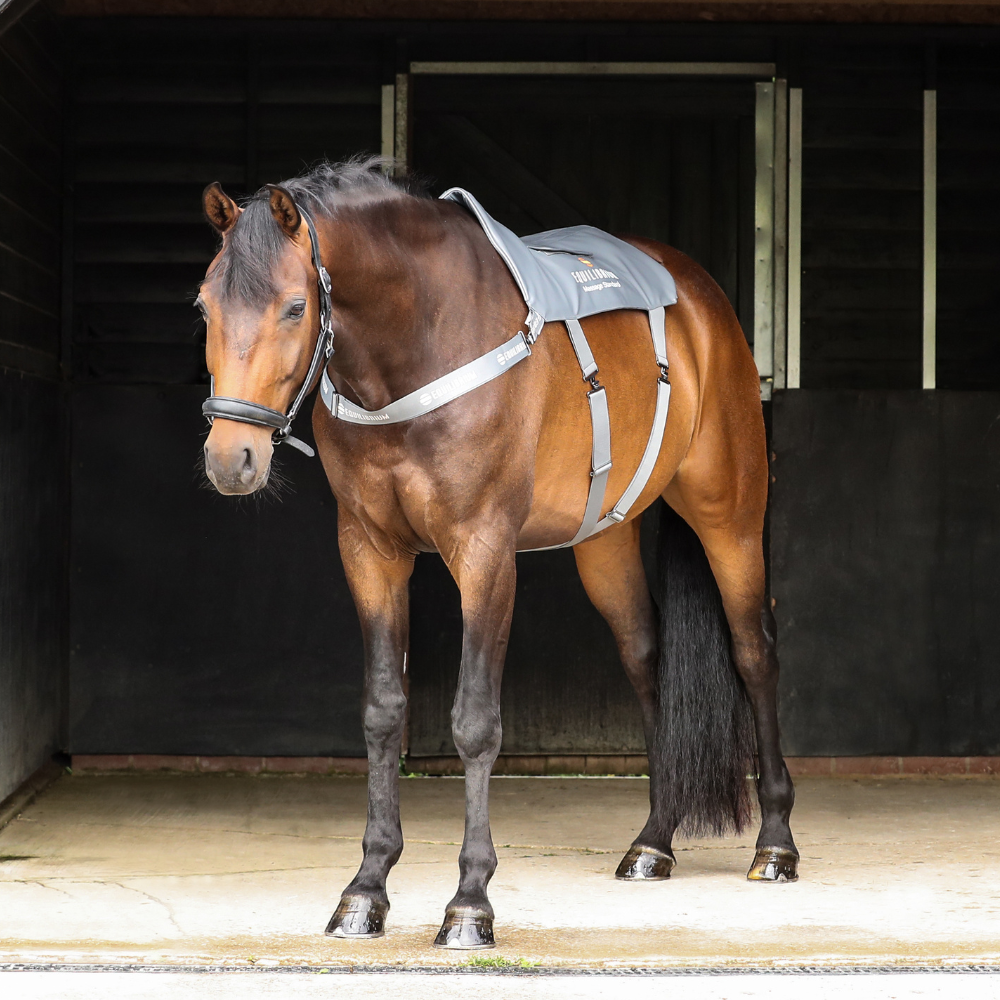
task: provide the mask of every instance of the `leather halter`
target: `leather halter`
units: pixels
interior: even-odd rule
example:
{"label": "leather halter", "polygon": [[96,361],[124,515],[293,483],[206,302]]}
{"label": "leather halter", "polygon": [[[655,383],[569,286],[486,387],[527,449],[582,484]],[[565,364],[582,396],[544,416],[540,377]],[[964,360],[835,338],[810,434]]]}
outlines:
{"label": "leather halter", "polygon": [[310,241],[312,262],[316,270],[319,305],[319,331],[311,362],[306,377],[287,414],[255,402],[214,395],[214,377],[212,381],[212,395],[203,402],[202,411],[211,425],[217,417],[258,426],[274,428],[273,441],[275,445],[285,442],[311,457],[315,455],[314,450],[306,443],[290,434],[291,426],[305,398],[313,387],[320,373],[334,352],[334,334],[332,323],[331,278],[322,263],[316,228],[312,218],[304,209],[296,205],[298,212],[307,224]]}

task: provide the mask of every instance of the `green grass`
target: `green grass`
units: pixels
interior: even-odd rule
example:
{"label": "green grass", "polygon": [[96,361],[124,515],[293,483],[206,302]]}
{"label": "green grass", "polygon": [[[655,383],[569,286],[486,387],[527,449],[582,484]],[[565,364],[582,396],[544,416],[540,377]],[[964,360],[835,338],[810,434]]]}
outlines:
{"label": "green grass", "polygon": [[539,962],[533,962],[523,958],[510,959],[503,956],[483,956],[481,957],[475,957],[464,963],[468,966],[480,968],[519,968],[530,969],[538,966]]}

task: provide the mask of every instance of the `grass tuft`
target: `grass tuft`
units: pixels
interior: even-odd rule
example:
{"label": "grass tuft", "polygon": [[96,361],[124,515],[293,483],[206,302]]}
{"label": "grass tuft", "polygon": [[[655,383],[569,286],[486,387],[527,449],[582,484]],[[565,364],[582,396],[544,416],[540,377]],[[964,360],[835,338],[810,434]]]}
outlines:
{"label": "grass tuft", "polygon": [[474,957],[464,964],[471,967],[484,968],[501,968],[505,969],[516,968],[530,969],[538,966],[539,962],[533,962],[523,958],[510,959],[504,956],[482,956]]}

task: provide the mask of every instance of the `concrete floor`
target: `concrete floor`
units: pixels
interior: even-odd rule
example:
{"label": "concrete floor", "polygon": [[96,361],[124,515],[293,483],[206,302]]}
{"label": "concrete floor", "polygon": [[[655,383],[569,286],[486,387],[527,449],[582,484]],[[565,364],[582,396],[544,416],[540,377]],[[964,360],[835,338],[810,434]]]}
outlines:
{"label": "concrete floor", "polygon": [[246,1000],[247,996],[291,1000],[467,1000],[622,1000],[757,1000],[926,1000],[999,1000],[1000,975],[976,974],[778,975],[647,976],[622,978],[605,975],[488,976],[479,974],[343,973],[288,975],[262,975],[243,972],[221,975],[178,973],[150,975],[132,972],[0,972],[0,994],[7,1000],[235,1000]]}
{"label": "concrete floor", "polygon": [[[618,859],[645,819],[646,781],[639,779],[497,779],[492,783],[493,829],[501,865],[491,886],[499,948],[488,956],[552,966],[731,966],[738,965],[1000,963],[1000,780],[984,778],[799,779],[794,825],[803,860],[798,884],[764,885],[745,882],[755,833],[719,841],[681,841],[674,877],[666,883],[624,884],[612,878]],[[429,946],[457,879],[456,855],[462,832],[462,781],[444,778],[403,779],[402,804],[407,848],[389,883],[392,907],[385,939],[352,943],[324,938],[322,929],[359,861],[365,811],[364,779],[185,775],[63,777],[0,833],[0,962],[153,963],[250,965],[463,964],[475,956],[437,951]],[[573,991],[548,995],[598,996],[574,978]],[[8,973],[2,981],[26,984],[31,973]],[[718,996],[785,995],[728,991]],[[627,980],[615,979],[618,986],[639,997]],[[494,991],[495,996],[537,995]]]}

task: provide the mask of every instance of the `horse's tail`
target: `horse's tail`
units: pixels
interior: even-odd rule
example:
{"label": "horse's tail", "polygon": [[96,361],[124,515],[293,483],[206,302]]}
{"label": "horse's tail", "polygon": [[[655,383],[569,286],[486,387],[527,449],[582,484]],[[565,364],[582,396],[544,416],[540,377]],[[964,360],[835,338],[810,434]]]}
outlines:
{"label": "horse's tail", "polygon": [[658,558],[660,613],[660,645],[658,675],[659,713],[650,755],[651,779],[659,784],[660,821],[669,831],[677,826],[690,834],[721,834],[730,830],[741,831],[751,818],[752,807],[747,779],[753,769],[754,731],[747,694],[732,662],[730,634],[719,591],[700,539],[684,520],[664,502],[659,527]]}

